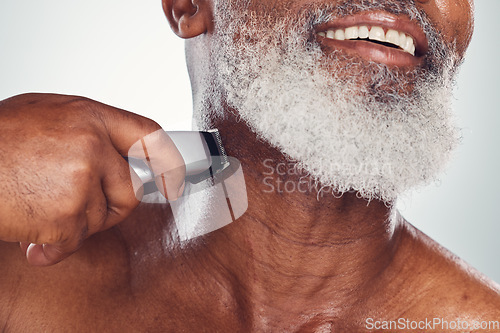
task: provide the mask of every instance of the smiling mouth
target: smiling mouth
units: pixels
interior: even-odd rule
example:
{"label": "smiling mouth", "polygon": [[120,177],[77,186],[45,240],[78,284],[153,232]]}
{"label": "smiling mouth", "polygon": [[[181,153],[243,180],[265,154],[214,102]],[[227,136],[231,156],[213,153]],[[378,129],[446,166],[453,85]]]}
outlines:
{"label": "smiling mouth", "polygon": [[316,35],[318,40],[325,52],[332,52],[337,49],[342,49],[349,53],[353,53],[366,59],[390,65],[403,66],[416,66],[421,64],[428,49],[427,37],[419,26],[408,18],[396,16],[385,12],[369,12],[338,19],[316,27]]}
{"label": "smiling mouth", "polygon": [[369,27],[364,25],[362,26],[355,26],[342,29],[322,31],[317,33],[319,36],[330,39],[337,40],[357,40],[370,42],[401,50],[415,56],[416,44],[413,37],[402,32],[391,29],[385,30],[381,27],[377,26]]}

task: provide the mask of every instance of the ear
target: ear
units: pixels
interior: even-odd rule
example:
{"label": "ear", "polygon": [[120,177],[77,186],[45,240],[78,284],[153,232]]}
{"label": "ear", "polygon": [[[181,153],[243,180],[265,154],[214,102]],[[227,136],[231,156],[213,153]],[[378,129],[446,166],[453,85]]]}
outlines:
{"label": "ear", "polygon": [[211,6],[207,0],[162,0],[163,9],[173,31],[181,38],[191,38],[203,34],[209,30],[212,23]]}

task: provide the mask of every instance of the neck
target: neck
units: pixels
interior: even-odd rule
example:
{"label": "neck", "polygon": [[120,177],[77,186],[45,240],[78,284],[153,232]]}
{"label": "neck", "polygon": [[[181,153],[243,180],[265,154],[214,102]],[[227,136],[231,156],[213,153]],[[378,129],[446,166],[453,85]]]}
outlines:
{"label": "neck", "polygon": [[239,294],[262,312],[272,315],[273,311],[286,311],[290,313],[304,313],[304,309],[317,309],[320,304],[328,308],[346,309],[355,302],[370,294],[371,288],[390,264],[397,248],[401,227],[400,219],[392,217],[392,210],[380,201],[368,201],[356,197],[356,193],[347,193],[340,197],[334,195],[330,192],[319,192],[307,176],[295,170],[292,162],[278,151],[256,137],[245,124],[230,118],[210,125],[219,129],[228,155],[239,159],[244,171],[249,203],[247,212],[238,220],[219,231],[217,237],[209,238],[207,244],[212,258],[222,265],[233,288],[237,288]]}

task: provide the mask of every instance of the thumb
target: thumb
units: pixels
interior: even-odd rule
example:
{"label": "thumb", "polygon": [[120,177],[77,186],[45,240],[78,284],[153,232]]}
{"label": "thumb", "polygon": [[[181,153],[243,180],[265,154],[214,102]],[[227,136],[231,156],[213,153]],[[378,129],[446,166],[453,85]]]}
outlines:
{"label": "thumb", "polygon": [[47,244],[40,245],[38,244],[30,244],[26,249],[26,257],[29,264],[36,266],[46,266],[55,264],[59,262],[69,256],[73,252],[68,252],[64,251],[59,247],[55,245]]}
{"label": "thumb", "polygon": [[126,156],[142,159],[153,173],[155,177],[156,186],[168,200],[175,200],[180,196],[184,188],[185,168],[184,162],[178,150],[169,136],[162,130],[158,130],[145,136],[131,146]]}

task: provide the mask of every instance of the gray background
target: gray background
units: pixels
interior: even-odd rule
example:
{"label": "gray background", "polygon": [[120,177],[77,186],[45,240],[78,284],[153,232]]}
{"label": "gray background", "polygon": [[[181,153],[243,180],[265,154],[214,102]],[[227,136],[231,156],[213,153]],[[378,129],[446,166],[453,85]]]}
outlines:
{"label": "gray background", "polygon": [[[189,83],[185,67],[182,41],[172,34],[163,13],[160,0],[94,0],[78,1],[56,0],[1,0],[0,5],[0,99],[24,92],[51,92],[82,95],[153,118],[166,129],[190,129],[191,101]],[[438,184],[415,191],[405,196],[399,203],[400,210],[409,221],[487,275],[500,283],[500,223],[497,214],[500,203],[500,177],[497,171],[500,167],[500,153],[497,147],[500,137],[500,109],[496,103],[499,92],[500,73],[497,58],[500,53],[500,44],[494,34],[500,2],[495,0],[476,0],[476,31],[458,82],[456,93],[455,107],[463,133],[464,140],[452,163]]]}

